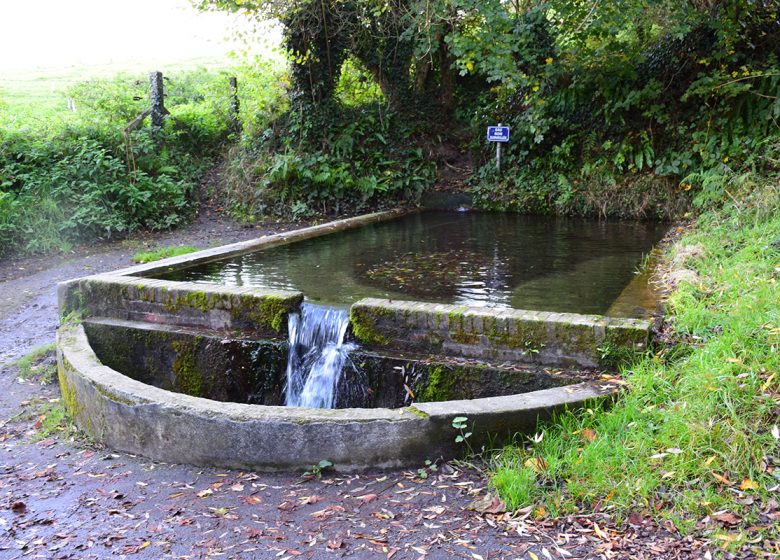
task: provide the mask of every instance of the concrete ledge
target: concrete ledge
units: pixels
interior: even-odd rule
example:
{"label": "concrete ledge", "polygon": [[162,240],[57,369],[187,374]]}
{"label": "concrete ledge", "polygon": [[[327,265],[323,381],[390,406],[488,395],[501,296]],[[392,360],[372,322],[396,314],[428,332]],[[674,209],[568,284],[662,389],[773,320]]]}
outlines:
{"label": "concrete ledge", "polygon": [[608,384],[584,383],[512,396],[421,404],[401,409],[347,409],[327,410],[225,403],[170,392],[135,381],[102,364],[91,349],[83,327],[77,324],[66,324],[60,328],[57,337],[58,376],[66,409],[77,425],[97,440],[114,449],[143,455],[155,460],[260,470],[304,469],[326,458],[339,470],[420,465],[426,459],[457,456],[464,450],[453,442],[457,432],[451,425],[453,417],[467,416],[474,445],[480,445],[490,433],[500,437],[536,430],[537,422],[566,407],[578,407],[589,401],[615,394],[616,387]]}
{"label": "concrete ledge", "polygon": [[58,285],[59,312],[63,316],[75,311],[86,317],[95,316],[179,326],[250,331],[259,335],[274,336],[285,336],[288,314],[298,311],[304,295],[299,292],[251,288],[235,288],[106,274],[88,277]]}
{"label": "concrete ledge", "polygon": [[243,255],[262,249],[270,248],[363,226],[392,219],[416,211],[403,209],[378,212],[329,222],[318,225],[265,236],[250,240],[216,247],[127,268],[113,272],[112,275],[152,276],[158,273],[162,273]]}
{"label": "concrete ledge", "polygon": [[651,326],[649,321],[588,315],[507,309],[493,309],[451,305],[366,298],[355,303],[351,309],[351,325],[354,336],[363,344],[376,349],[390,347],[404,351],[430,353],[443,355],[563,366],[596,367],[609,365],[629,352],[645,351]]}

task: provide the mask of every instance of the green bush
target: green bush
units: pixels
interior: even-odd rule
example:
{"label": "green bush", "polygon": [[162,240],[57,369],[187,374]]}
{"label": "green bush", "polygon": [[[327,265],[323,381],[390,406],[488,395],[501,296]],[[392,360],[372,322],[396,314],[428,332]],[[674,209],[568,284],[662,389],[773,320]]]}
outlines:
{"label": "green bush", "polygon": [[414,129],[380,103],[348,107],[334,101],[333,106],[318,107],[305,115],[291,113],[276,121],[273,129],[254,139],[233,157],[231,188],[229,192],[229,205],[234,214],[248,219],[267,212],[291,216],[297,219],[319,215],[330,215],[393,206],[403,202],[414,203],[436,175],[434,167],[424,156],[422,148],[415,144]]}
{"label": "green bush", "polygon": [[[122,129],[148,105],[148,79],[144,76],[133,77],[124,75],[77,84],[67,91],[78,107],[78,113],[51,114],[39,119],[32,114],[13,114],[0,106],[0,257],[16,252],[44,252],[69,248],[72,244],[88,240],[114,238],[139,229],[160,230],[178,225],[189,217],[195,185],[204,171],[222,151],[230,135],[228,72],[197,71],[171,77],[166,83],[166,107],[171,113],[157,143],[151,138],[148,125],[124,135]],[[260,87],[249,80],[252,70],[244,68],[245,89],[251,91]],[[269,76],[257,73],[254,82],[271,81]],[[255,123],[258,119],[254,112],[246,112]],[[256,110],[248,101],[246,106]]]}

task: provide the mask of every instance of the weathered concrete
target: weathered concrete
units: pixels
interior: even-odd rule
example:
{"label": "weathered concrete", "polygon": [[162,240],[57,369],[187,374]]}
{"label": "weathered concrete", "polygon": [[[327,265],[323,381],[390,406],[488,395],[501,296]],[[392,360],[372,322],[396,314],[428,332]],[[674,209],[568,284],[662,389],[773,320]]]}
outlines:
{"label": "weathered concrete", "polygon": [[[133,379],[164,389],[219,401],[282,406],[288,348],[286,341],[260,340],[233,333],[104,318],[91,318],[82,323],[93,351],[103,364]],[[553,375],[536,367],[492,367],[486,364],[436,360],[429,357],[372,354],[359,349],[350,353],[351,366],[346,368],[340,377],[335,408],[397,408],[416,402],[480,398],[522,393],[576,383],[578,379],[564,371]]]}
{"label": "weathered concrete", "polygon": [[609,360],[626,352],[645,351],[648,342],[650,322],[641,320],[598,316],[509,309],[490,309],[451,305],[366,298],[354,304],[351,309],[351,325],[355,338],[369,347],[378,349],[390,347],[404,351],[563,366],[597,367],[607,365]]}
{"label": "weathered concrete", "polygon": [[318,225],[261,237],[257,239],[235,243],[139,265],[115,271],[111,275],[136,276],[152,276],[157,274],[239,256],[259,250],[280,246],[337,232],[352,229],[371,224],[384,221],[410,213],[412,211],[403,209],[380,212],[328,222]]}
{"label": "weathered concrete", "polygon": [[205,286],[197,284],[105,274],[88,277],[61,284],[58,290],[60,313],[65,316],[74,311],[84,317],[103,317],[179,326],[229,330],[243,330],[252,332],[259,336],[285,335],[288,315],[298,310],[304,295],[298,292],[252,288],[237,288],[221,286]]}
{"label": "weathered concrete", "polygon": [[57,344],[59,377],[65,407],[76,423],[92,437],[114,449],[140,454],[156,460],[259,470],[305,469],[325,458],[339,470],[419,465],[426,459],[455,456],[463,451],[454,441],[457,432],[452,426],[452,418],[467,416],[474,446],[479,445],[489,434],[499,437],[536,429],[537,420],[548,418],[555,410],[580,406],[589,401],[614,394],[616,386],[585,383],[514,396],[420,404],[402,409],[337,409],[331,410],[224,403],[171,392],[136,381],[102,364],[92,350],[82,325],[70,323],[59,328]]}
{"label": "weathered concrete", "polygon": [[75,279],[58,284],[59,313],[63,317],[74,313],[82,317],[99,317],[138,321],[177,326],[229,330],[240,330],[250,332],[255,336],[276,336],[285,339],[288,313],[297,311],[303,298],[301,292],[251,288],[236,288],[160,280],[148,277],[160,273],[236,256],[390,219],[406,212],[398,210],[370,214],[277,234],[144,264],[104,274]]}

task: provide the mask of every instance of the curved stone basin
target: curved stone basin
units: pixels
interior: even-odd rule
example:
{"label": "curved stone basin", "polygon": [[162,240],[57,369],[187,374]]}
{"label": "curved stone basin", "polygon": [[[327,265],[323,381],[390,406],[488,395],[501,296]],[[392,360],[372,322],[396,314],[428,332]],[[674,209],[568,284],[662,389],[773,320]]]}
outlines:
{"label": "curved stone basin", "polygon": [[397,467],[421,465],[425,459],[450,458],[463,453],[463,447],[454,443],[458,432],[452,425],[453,418],[467,416],[473,446],[478,447],[489,436],[510,436],[515,433],[534,431],[538,421],[549,418],[555,410],[581,406],[589,401],[613,395],[617,389],[613,384],[588,382],[514,395],[467,400],[421,403],[398,409],[383,408],[311,409],[220,402],[168,391],[136,381],[102,364],[91,347],[82,324],[65,323],[57,333],[58,374],[65,405],[77,425],[97,440],[114,449],[145,456],[155,460],[258,470],[305,469],[327,458],[337,470],[347,471],[375,467]]}
{"label": "curved stone basin", "polygon": [[[648,347],[651,323],[638,319],[514,309],[486,309],[453,304],[366,298],[351,305],[349,337],[360,344],[360,352],[385,356],[412,354],[435,360],[475,360],[489,364],[481,376],[448,378],[450,391],[432,390],[431,375],[419,379],[431,401],[405,406],[398,379],[385,377],[391,392],[329,410],[278,406],[278,384],[270,391],[259,391],[255,383],[245,400],[228,390],[220,376],[237,375],[234,365],[246,357],[231,362],[224,352],[243,341],[269,341],[277,349],[260,360],[269,368],[281,362],[277,351],[287,342],[287,317],[299,311],[305,294],[295,291],[256,287],[214,286],[155,278],[160,274],[364,226],[400,215],[397,211],[352,218],[63,283],[59,289],[61,315],[82,317],[83,325],[65,319],[57,340],[59,378],[65,405],[78,426],[109,447],[163,461],[259,470],[306,469],[326,459],[343,471],[375,467],[419,466],[427,459],[456,457],[464,452],[464,444],[457,444],[453,418],[466,416],[472,448],[533,430],[557,410],[613,395],[618,388],[610,383],[588,382],[559,386],[560,380],[540,379],[532,373],[507,373],[506,361],[514,368],[610,368]],[[203,368],[199,383],[189,383],[179,374],[199,368],[177,368],[174,358],[183,356],[182,337],[199,338],[206,331],[207,344],[189,358]],[[137,331],[155,333],[142,344],[164,355],[134,354],[133,345],[141,344]],[[91,338],[96,324],[115,331],[114,338]]]}

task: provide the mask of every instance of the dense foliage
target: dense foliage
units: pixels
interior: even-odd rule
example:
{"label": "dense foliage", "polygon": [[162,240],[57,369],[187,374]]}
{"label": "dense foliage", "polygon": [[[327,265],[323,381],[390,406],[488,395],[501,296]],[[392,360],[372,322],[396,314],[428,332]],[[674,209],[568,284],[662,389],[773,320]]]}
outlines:
{"label": "dense foliage", "polygon": [[[157,140],[151,137],[148,125],[131,132],[124,132],[126,125],[148,106],[148,79],[144,76],[124,76],[78,83],[67,92],[79,111],[38,114],[35,107],[0,105],[0,256],[16,251],[43,252],[65,248],[78,241],[112,238],[137,229],[165,229],[179,224],[190,215],[194,189],[204,171],[221,152],[221,146],[229,138],[228,91],[226,74],[199,71],[170,76],[166,81],[166,107],[171,114]],[[238,76],[244,89],[244,115],[249,129],[270,118],[265,104],[271,93],[262,94],[270,82],[277,89],[273,73],[252,68]]]}
{"label": "dense foliage", "polygon": [[[283,24],[291,65],[291,117],[275,132],[286,138],[284,152],[342,158],[332,148],[344,122],[371,129],[380,105],[393,112],[416,146],[431,154],[431,145],[445,140],[462,145],[464,129],[476,168],[471,190],[482,207],[546,213],[614,215],[654,218],[678,216],[694,197],[700,205],[722,200],[726,178],[736,169],[763,170],[777,165],[764,157],[767,146],[777,142],[780,108],[776,89],[780,83],[778,5],[775,0],[723,0],[582,2],[563,0],[447,0],[425,1],[201,0],[195,3],[203,8],[239,10],[258,18],[276,17]],[[483,138],[485,126],[500,121],[513,127],[503,175],[496,174]],[[328,188],[312,196],[306,181],[333,166],[318,159],[304,164],[306,170],[291,188],[316,198],[315,208],[343,195]],[[371,95],[361,107],[347,106],[338,95],[344,74],[361,73]],[[385,171],[369,166],[351,174],[347,192],[367,177],[380,178]],[[262,183],[273,164],[268,160],[254,171]],[[354,120],[355,109],[374,118]],[[278,150],[279,144],[271,141],[265,152]],[[370,154],[360,153],[354,156],[370,163]],[[385,152],[380,144],[366,150]],[[255,155],[265,150],[256,143]]]}

